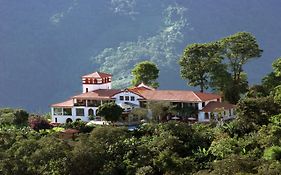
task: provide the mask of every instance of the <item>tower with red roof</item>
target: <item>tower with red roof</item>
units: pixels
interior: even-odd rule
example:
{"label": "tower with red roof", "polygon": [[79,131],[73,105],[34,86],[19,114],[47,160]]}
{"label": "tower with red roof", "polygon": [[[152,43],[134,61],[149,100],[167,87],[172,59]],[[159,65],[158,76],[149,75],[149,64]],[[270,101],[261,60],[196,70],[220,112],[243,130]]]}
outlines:
{"label": "tower with red roof", "polygon": [[112,75],[110,74],[99,72],[96,72],[82,76],[82,81],[83,93],[91,92],[95,90],[102,89],[111,89],[111,87]]}

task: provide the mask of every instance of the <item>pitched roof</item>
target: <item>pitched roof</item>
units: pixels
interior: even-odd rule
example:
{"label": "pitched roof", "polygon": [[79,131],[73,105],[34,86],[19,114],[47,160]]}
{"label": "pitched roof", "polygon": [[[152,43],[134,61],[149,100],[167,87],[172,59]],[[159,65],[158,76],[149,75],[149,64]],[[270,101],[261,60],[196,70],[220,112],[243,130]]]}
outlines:
{"label": "pitched roof", "polygon": [[112,77],[112,75],[110,74],[99,72],[96,72],[82,76],[82,78],[103,78]]}
{"label": "pitched roof", "polygon": [[202,101],[206,101],[214,99],[219,99],[222,97],[220,95],[209,93],[195,92],[194,92]]}
{"label": "pitched roof", "polygon": [[191,102],[198,102],[203,101],[192,91],[186,91],[168,90],[147,90],[143,91],[140,91],[140,93],[145,99],[153,101],[163,100],[166,101],[174,101]]}
{"label": "pitched roof", "polygon": [[[121,90],[118,92],[112,95],[113,96],[119,93],[126,92],[130,92],[139,96],[143,98],[142,94],[137,91],[131,90],[133,89],[129,89],[125,88],[127,89]],[[147,89],[146,88],[146,90],[147,90]]]}
{"label": "pitched roof", "polygon": [[143,82],[136,87],[140,88],[144,88],[150,90],[155,90],[155,88],[151,87],[147,85],[146,86]]}
{"label": "pitched roof", "polygon": [[145,99],[155,101],[161,100],[172,101],[193,102],[199,102],[211,100],[221,98],[221,96],[214,94],[209,93],[205,93],[189,91],[171,90],[140,90],[138,91]]}
{"label": "pitched roof", "polygon": [[223,109],[228,110],[236,107],[236,106],[227,102],[217,102],[211,101],[213,102],[209,102],[202,110],[204,112],[214,112],[216,109],[221,108],[225,108]]}
{"label": "pitched roof", "polygon": [[60,103],[53,104],[50,106],[55,107],[70,107],[75,106],[73,104],[73,100],[71,99],[68,100]]}
{"label": "pitched roof", "polygon": [[122,91],[118,89],[99,89],[91,92],[83,93],[79,95],[74,96],[71,98],[87,99],[111,99],[111,95],[112,97],[113,95],[118,93]]}

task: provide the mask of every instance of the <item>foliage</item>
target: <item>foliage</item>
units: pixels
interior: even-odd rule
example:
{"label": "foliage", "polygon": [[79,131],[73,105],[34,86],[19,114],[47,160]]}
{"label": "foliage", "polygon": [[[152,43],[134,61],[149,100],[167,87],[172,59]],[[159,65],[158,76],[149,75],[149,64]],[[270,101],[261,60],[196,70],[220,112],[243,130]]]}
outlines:
{"label": "foliage", "polygon": [[277,146],[273,146],[268,148],[264,151],[264,158],[267,160],[276,160],[280,161],[281,159],[281,147]]}
{"label": "foliage", "polygon": [[134,121],[135,119],[136,117],[138,121],[139,121],[143,119],[147,119],[148,111],[147,109],[141,108],[136,108],[132,109],[132,110],[129,115],[129,117],[133,119]]}
{"label": "foliage", "polygon": [[245,32],[240,32],[221,39],[217,41],[203,44],[192,44],[186,47],[182,56],[179,62],[181,70],[181,76],[188,80],[188,84],[192,86],[200,86],[200,91],[202,92],[209,87],[213,89],[221,92],[226,100],[232,103],[237,103],[240,98],[240,95],[248,91],[248,87],[247,74],[243,70],[243,65],[253,58],[261,56],[262,51],[259,47],[257,42],[255,38],[252,34]]}
{"label": "foliage", "polygon": [[239,123],[237,127],[239,127],[241,132],[244,133],[250,132],[254,130],[258,130],[260,126],[269,124],[269,120],[272,115],[277,115],[280,111],[280,106],[274,102],[273,98],[269,96],[268,97],[252,98],[247,98],[240,101],[237,106],[237,111],[238,119],[237,117],[238,123]]}
{"label": "foliage", "polygon": [[157,33],[151,36],[147,37],[140,37],[133,41],[124,42],[120,43],[117,47],[113,48],[107,48],[97,55],[93,55],[92,59],[95,63],[99,63],[101,71],[110,73],[115,75],[115,80],[112,86],[122,88],[127,87],[131,84],[132,76],[130,75],[132,68],[128,68],[128,67],[144,60],[148,60],[153,62],[159,66],[160,70],[174,69],[173,65],[176,64],[176,61],[179,56],[177,52],[176,45],[182,42],[183,38],[183,30],[187,25],[187,21],[185,16],[186,8],[180,5],[174,4],[176,5],[170,5],[163,10],[163,15],[160,27]]}
{"label": "foliage", "polygon": [[281,58],[279,58],[275,60],[272,64],[273,70],[276,76],[277,77],[281,77]]}
{"label": "foliage", "polygon": [[92,131],[93,130],[93,126],[89,125],[85,125],[87,124],[87,122],[79,121],[74,121],[76,122],[66,123],[65,122],[64,128],[67,128],[76,129],[83,133],[88,133]]}
{"label": "foliage", "polygon": [[17,125],[26,125],[29,115],[27,112],[21,109],[15,109],[3,108],[5,109],[0,109],[0,124]]}
{"label": "foliage", "polygon": [[257,173],[257,170],[254,169],[259,165],[259,162],[254,160],[250,158],[246,158],[242,156],[234,155],[222,160],[216,161],[213,163],[214,169],[210,174],[215,175],[219,174],[221,175],[225,174],[230,175],[236,175],[240,173],[242,174],[245,173],[249,173],[249,174],[253,173],[253,174]]}
{"label": "foliage", "polygon": [[31,128],[37,131],[38,131],[42,129],[50,129],[51,127],[51,126],[47,120],[46,119],[39,116],[32,116],[28,119],[28,123]]}
{"label": "foliage", "polygon": [[179,63],[181,68],[181,75],[183,78],[188,80],[188,84],[191,86],[200,86],[200,91],[203,92],[203,90],[208,88],[210,79],[211,73],[213,69],[216,65],[220,64],[221,60],[222,60],[220,56],[220,45],[217,43],[209,43],[205,44],[192,44],[186,47],[184,51],[183,55],[180,59]]}
{"label": "foliage", "polygon": [[171,106],[169,102],[159,102],[153,101],[152,103],[152,101],[148,103],[148,107],[150,111],[151,109],[152,117],[153,121],[160,122],[158,121],[165,120],[167,115],[174,112],[173,110],[173,106]]}
{"label": "foliage", "polygon": [[243,32],[239,32],[235,34],[222,39],[220,41],[224,50],[223,52],[223,56],[228,59],[229,63],[228,63],[231,70],[233,76],[233,80],[237,83],[240,83],[240,76],[243,70],[242,66],[247,62],[252,59],[261,56],[262,51],[259,47],[257,42],[255,38],[251,33]]}
{"label": "foliage", "polygon": [[123,109],[121,107],[114,103],[106,103],[100,106],[99,107],[97,113],[97,115],[104,117],[107,121],[111,121],[114,122],[118,121],[122,114]]}
{"label": "foliage", "polygon": [[148,61],[144,61],[135,65],[134,69],[132,71],[133,78],[132,83],[135,86],[140,85],[138,84],[143,83],[146,85],[156,88],[160,85],[159,84],[156,80],[158,78],[159,70],[156,65],[152,62]]}
{"label": "foliage", "polygon": [[266,95],[268,95],[271,93],[269,92],[274,92],[274,88],[281,84],[280,81],[281,83],[281,78],[279,75],[278,78],[274,72],[271,72],[262,79],[262,85],[263,87],[266,91]]}

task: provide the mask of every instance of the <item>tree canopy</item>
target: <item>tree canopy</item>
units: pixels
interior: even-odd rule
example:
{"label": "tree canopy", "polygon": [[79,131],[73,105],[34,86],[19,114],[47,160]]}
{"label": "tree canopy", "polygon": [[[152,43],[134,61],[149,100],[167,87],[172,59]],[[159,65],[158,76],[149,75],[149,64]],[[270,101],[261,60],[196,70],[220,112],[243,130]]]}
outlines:
{"label": "tree canopy", "polygon": [[221,92],[226,100],[232,103],[237,103],[240,98],[240,95],[246,92],[248,88],[247,74],[243,70],[243,66],[250,60],[257,57],[260,57],[262,52],[255,38],[251,33],[243,32],[238,32],[238,33],[228,36],[217,41],[203,44],[192,44],[187,46],[179,62],[181,70],[181,76],[185,79],[187,79],[190,86],[199,86],[201,92],[210,87],[214,90]]}
{"label": "tree canopy", "polygon": [[121,117],[123,109],[118,105],[117,104],[112,102],[113,103],[107,103],[103,104],[100,106],[99,107],[97,111],[97,115],[104,117],[107,121],[111,121],[114,122],[119,121],[117,120]]}
{"label": "tree canopy", "polygon": [[141,84],[139,83],[143,83],[147,85],[155,88],[159,87],[159,83],[156,81],[159,75],[159,70],[156,65],[152,62],[148,61],[144,61],[135,65],[134,69],[132,71],[133,77],[132,84],[135,85],[135,86]]}
{"label": "tree canopy", "polygon": [[191,86],[198,86],[200,87],[200,91],[202,92],[209,87],[209,84],[211,73],[214,67],[221,62],[221,58],[219,54],[220,49],[220,45],[217,43],[208,43],[204,44],[194,44],[187,46],[187,47],[184,51],[183,56],[181,57],[179,62],[181,70],[181,75],[183,78],[188,80],[188,84]]}

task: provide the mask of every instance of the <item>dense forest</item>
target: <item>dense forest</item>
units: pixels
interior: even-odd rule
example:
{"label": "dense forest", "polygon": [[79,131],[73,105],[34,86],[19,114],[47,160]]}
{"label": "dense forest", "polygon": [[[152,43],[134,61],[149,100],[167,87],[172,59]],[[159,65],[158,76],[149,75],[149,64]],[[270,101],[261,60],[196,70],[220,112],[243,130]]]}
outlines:
{"label": "dense forest", "polygon": [[[281,173],[281,110],[281,86],[280,82],[281,70],[281,57],[273,62],[273,72],[264,77],[261,84],[250,87],[246,93],[237,103],[237,118],[229,122],[220,123],[214,122],[206,124],[192,124],[181,122],[170,122],[158,123],[153,121],[139,126],[136,130],[130,131],[126,128],[114,126],[88,126],[82,122],[69,123],[58,127],[51,126],[47,120],[50,116],[38,116],[19,109],[0,109],[0,174],[19,174],[23,175],[42,174],[75,174],[79,175],[100,174],[131,174],[144,175],[211,174],[245,175],[258,174],[276,175]],[[65,129],[73,129],[78,130],[79,134],[64,137],[61,131]]]}

